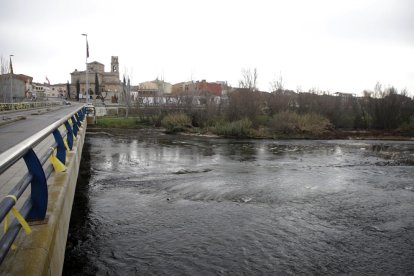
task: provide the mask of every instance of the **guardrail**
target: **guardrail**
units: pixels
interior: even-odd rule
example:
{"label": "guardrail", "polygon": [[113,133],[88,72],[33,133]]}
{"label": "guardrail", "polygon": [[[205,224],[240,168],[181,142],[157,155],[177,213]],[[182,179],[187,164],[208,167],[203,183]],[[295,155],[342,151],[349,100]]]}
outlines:
{"label": "guardrail", "polygon": [[[25,221],[41,221],[45,219],[48,201],[48,195],[47,180],[54,170],[58,170],[59,165],[64,167],[66,160],[66,151],[72,150],[74,140],[77,136],[79,128],[86,115],[86,107],[84,105],[75,111],[22,142],[1,154],[0,155],[0,176],[19,160],[23,159],[27,167],[28,171],[11,190],[5,198],[0,201],[0,221],[5,225],[4,229],[4,233],[0,241],[0,264],[1,264],[11,247],[21,228],[30,233],[30,228]],[[39,144],[51,135],[52,134],[55,140],[49,149],[39,159],[33,148]],[[30,194],[19,211],[15,207],[17,201],[30,184],[31,189]],[[11,211],[16,217],[8,226],[8,215]],[[50,159],[51,163],[44,168],[43,167],[48,159]],[[66,129],[62,132],[58,129],[63,126]]]}

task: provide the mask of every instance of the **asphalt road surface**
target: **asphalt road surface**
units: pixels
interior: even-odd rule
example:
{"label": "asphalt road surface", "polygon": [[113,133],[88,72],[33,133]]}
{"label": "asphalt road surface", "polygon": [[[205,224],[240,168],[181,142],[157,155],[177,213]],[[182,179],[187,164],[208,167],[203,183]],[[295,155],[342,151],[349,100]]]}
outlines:
{"label": "asphalt road surface", "polygon": [[[29,137],[53,123],[57,121],[66,115],[70,113],[82,105],[83,104],[73,104],[71,105],[64,105],[44,113],[40,114],[35,114],[39,112],[36,110],[30,110],[4,115],[10,117],[23,116],[27,119],[17,121],[12,123],[0,126],[0,154],[17,144],[23,141]],[[42,110],[46,110],[43,107]]]}

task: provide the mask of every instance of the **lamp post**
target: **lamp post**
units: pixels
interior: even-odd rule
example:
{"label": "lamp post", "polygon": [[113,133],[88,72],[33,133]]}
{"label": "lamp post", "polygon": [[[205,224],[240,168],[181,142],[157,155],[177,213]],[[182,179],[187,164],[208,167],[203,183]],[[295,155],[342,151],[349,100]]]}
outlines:
{"label": "lamp post", "polygon": [[86,40],[86,71],[85,69],[86,75],[86,103],[89,103],[89,90],[88,75],[88,71],[87,60],[89,56],[88,42],[87,38],[87,34],[82,34],[82,36],[85,36]]}
{"label": "lamp post", "polygon": [[14,74],[13,72],[12,61],[11,57],[15,56],[12,53],[10,56],[9,54],[10,62],[10,95],[11,99],[10,97],[10,102],[13,103],[13,74]]}

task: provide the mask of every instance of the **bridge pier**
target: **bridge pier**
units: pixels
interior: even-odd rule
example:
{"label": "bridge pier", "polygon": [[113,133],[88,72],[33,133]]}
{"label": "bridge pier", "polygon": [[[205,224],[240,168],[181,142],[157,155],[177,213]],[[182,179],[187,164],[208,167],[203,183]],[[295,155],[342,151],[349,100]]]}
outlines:
{"label": "bridge pier", "polygon": [[32,233],[29,237],[21,230],[15,241],[17,249],[9,251],[5,259],[0,267],[0,275],[61,275],[63,266],[68,230],[76,185],[86,131],[87,124],[85,119],[83,126],[79,130],[77,138],[74,142],[73,150],[67,154],[66,172],[53,173],[48,180],[48,195],[49,197],[46,218],[44,221],[38,222],[31,224]]}

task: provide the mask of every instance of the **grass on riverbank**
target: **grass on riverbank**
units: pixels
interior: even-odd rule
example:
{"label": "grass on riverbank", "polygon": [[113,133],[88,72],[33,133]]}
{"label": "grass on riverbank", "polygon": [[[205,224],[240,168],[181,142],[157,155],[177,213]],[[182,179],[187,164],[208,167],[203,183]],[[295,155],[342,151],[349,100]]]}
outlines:
{"label": "grass on riverbank", "polygon": [[97,122],[97,126],[101,127],[114,128],[142,128],[146,126],[149,126],[138,117],[132,117],[128,118],[120,117],[98,117]]}

